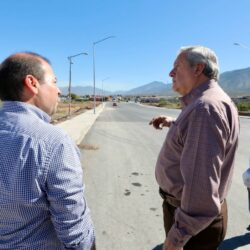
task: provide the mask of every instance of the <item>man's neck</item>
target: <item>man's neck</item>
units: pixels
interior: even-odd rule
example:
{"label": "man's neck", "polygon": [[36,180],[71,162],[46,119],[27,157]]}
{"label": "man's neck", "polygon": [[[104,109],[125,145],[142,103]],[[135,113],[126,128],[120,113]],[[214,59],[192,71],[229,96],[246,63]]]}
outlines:
{"label": "man's neck", "polygon": [[194,84],[192,89],[191,90],[191,91],[199,86],[205,82],[209,81],[211,79],[206,76],[202,74],[202,75],[199,76],[196,81],[195,84]]}

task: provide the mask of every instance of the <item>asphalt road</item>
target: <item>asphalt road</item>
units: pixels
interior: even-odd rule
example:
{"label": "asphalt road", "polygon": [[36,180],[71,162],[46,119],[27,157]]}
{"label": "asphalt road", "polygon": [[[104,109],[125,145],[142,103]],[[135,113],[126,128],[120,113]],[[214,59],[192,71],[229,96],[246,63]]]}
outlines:
{"label": "asphalt road", "polygon": [[[83,157],[82,161],[84,168],[87,201],[91,210],[96,230],[97,249],[106,250],[118,249],[123,250],[160,250],[164,237],[161,204],[161,199],[158,194],[158,187],[154,175],[155,162],[168,130],[165,128],[159,131],[152,128],[148,123],[153,117],[163,114],[176,117],[180,111],[149,107],[131,103],[119,103],[118,107],[114,107],[109,103],[101,114],[80,145]],[[250,223],[247,205],[247,193],[242,181],[242,173],[248,166],[250,135],[249,131],[250,125],[250,119],[241,118],[241,132],[239,149],[237,155],[235,172],[231,190],[228,198],[229,218],[228,233],[220,249],[226,250],[235,249],[250,249],[250,233],[245,229]]]}

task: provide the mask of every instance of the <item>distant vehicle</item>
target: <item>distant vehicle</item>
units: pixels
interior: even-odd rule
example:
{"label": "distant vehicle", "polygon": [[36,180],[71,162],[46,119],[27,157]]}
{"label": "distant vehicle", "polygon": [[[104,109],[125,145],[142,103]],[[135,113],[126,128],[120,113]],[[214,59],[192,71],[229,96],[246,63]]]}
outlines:
{"label": "distant vehicle", "polygon": [[117,103],[115,102],[113,102],[113,106],[117,106]]}

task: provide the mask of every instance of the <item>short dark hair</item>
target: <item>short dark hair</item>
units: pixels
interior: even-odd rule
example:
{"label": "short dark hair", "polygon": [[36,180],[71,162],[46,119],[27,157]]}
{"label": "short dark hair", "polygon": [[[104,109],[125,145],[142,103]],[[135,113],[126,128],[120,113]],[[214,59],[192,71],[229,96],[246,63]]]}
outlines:
{"label": "short dark hair", "polygon": [[0,66],[0,99],[4,101],[21,101],[24,86],[23,81],[27,75],[32,75],[40,81],[43,81],[44,77],[44,71],[42,67],[42,60],[50,64],[49,60],[42,56],[36,53],[32,52],[20,52],[22,53],[17,53],[10,56],[3,61]]}

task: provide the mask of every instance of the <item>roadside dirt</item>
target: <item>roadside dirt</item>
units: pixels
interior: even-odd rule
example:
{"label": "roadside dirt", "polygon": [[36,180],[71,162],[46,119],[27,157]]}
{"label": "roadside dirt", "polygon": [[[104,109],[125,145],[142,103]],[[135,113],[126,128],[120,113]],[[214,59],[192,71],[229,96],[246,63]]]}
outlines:
{"label": "roadside dirt", "polygon": [[[57,110],[57,112],[52,116],[52,120],[51,123],[53,124],[57,124],[64,121],[72,118],[79,114],[83,113],[88,110],[93,108],[93,103],[92,101],[88,101],[86,102],[79,102],[71,103],[70,109],[70,113],[71,113],[69,116],[69,104],[67,103],[59,103]],[[101,102],[96,102],[96,106],[98,106],[100,103]]]}

